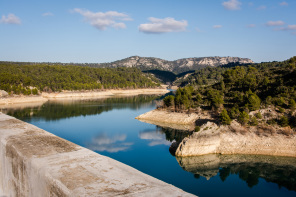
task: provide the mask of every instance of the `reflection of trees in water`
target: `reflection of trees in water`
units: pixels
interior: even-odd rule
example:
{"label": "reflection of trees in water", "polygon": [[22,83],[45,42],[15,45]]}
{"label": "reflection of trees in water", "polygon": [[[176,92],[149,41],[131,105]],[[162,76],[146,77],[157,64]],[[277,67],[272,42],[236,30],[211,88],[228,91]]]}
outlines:
{"label": "reflection of trees in water", "polygon": [[245,181],[250,188],[258,184],[259,182],[259,178],[265,179],[265,181],[275,183],[280,187],[284,187],[289,190],[296,191],[296,158],[284,157],[265,156],[251,155],[203,155],[205,156],[193,157],[183,157],[185,158],[178,157],[176,158],[180,166],[185,170],[194,174],[194,177],[198,179],[202,176],[208,179],[212,178],[211,177],[219,175],[220,179],[224,182],[230,175],[237,175],[240,179]]}
{"label": "reflection of trees in water", "polygon": [[140,95],[138,96],[109,98],[93,100],[94,99],[88,100],[68,100],[54,101],[50,101],[46,103],[41,106],[35,107],[31,107],[20,109],[2,109],[3,112],[20,119],[29,118],[33,117],[42,118],[46,120],[56,120],[64,118],[74,117],[79,116],[94,115],[109,111],[115,109],[123,109],[127,108],[132,109],[137,109],[141,107],[145,103],[149,104],[149,103],[154,100],[159,96],[153,95]]}

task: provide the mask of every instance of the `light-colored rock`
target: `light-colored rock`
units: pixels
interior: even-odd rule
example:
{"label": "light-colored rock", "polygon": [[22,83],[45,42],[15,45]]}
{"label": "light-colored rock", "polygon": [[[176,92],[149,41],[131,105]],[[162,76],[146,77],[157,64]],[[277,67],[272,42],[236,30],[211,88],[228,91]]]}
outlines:
{"label": "light-colored rock", "polygon": [[208,57],[186,58],[180,59],[173,61],[169,61],[157,58],[151,57],[145,57],[133,56],[128,58],[127,58],[113,62],[100,64],[97,66],[102,67],[136,67],[145,70],[150,70],[157,69],[169,71],[177,73],[184,72],[184,70],[194,70],[199,69],[206,66],[211,66],[211,67],[215,66],[224,65],[230,63],[235,63],[237,62],[241,64],[251,64],[255,62],[247,58],[231,57]]}
{"label": "light-colored rock", "polygon": [[156,109],[154,110],[153,110],[138,116],[136,119],[140,120],[140,121],[165,127],[169,127],[174,129],[183,130],[193,130],[195,127],[195,123],[199,124],[199,121],[212,120],[213,120],[210,114],[206,112],[200,113],[187,113],[171,112],[166,110]]}
{"label": "light-colored rock", "polygon": [[232,126],[219,126],[214,123],[209,122],[201,127],[201,131],[194,133],[190,136],[183,139],[183,140],[179,145],[176,151],[176,156],[195,156],[209,154],[245,154],[266,155],[283,156],[296,157],[296,137],[295,132],[289,136],[275,132],[268,134],[269,131],[265,132],[265,134],[262,128],[253,127],[247,128],[243,127],[237,122],[233,121]]}
{"label": "light-colored rock", "polygon": [[8,93],[6,91],[2,90],[0,90],[0,98],[7,97],[8,95]]}
{"label": "light-colored rock", "polygon": [[11,117],[0,113],[0,191],[7,196],[28,196],[32,197],[61,196],[142,196],[194,196],[175,187],[143,173],[131,167],[107,157],[103,156],[58,137],[34,126]]}
{"label": "light-colored rock", "polygon": [[25,103],[44,102],[48,101],[48,99],[41,96],[13,96],[15,97],[10,97],[0,98],[0,105],[7,105],[18,104]]}
{"label": "light-colored rock", "polygon": [[76,91],[67,91],[55,93],[47,93],[43,92],[42,95],[43,97],[51,99],[54,98],[56,99],[61,98],[84,98],[89,97],[98,98],[102,98],[111,97],[117,95],[136,95],[145,94],[145,95],[152,94],[164,94],[169,92],[170,91],[164,88],[147,89],[149,88],[145,89],[129,89],[125,90],[113,89],[101,91],[86,91],[84,92],[80,91],[74,92]]}
{"label": "light-colored rock", "polygon": [[152,122],[158,122],[175,124],[186,125],[193,125],[195,122],[199,117],[199,115],[195,113],[186,114],[186,113],[169,112],[165,110],[159,110],[155,109],[157,110],[153,110],[146,113],[138,116],[136,119],[141,120],[146,120]]}

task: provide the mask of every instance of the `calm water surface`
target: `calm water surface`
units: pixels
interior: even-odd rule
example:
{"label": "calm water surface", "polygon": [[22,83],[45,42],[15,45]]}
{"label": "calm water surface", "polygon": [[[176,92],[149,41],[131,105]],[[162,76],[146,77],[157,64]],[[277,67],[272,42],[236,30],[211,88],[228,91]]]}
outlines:
{"label": "calm water surface", "polygon": [[174,185],[188,192],[202,197],[211,196],[270,196],[296,196],[296,159],[292,158],[255,156],[230,156],[212,155],[199,157],[177,158],[171,155],[169,151],[169,147],[172,141],[180,139],[189,134],[177,130],[162,128],[154,125],[141,122],[135,119],[135,117],[150,110],[155,109],[155,102],[156,96],[137,96],[135,97],[113,98],[93,100],[77,101],[66,100],[62,101],[50,101],[43,104],[9,108],[5,107],[1,109],[1,111],[32,124],[63,138],[90,149],[100,154],[110,157],[133,167],[143,172],[166,182]]}

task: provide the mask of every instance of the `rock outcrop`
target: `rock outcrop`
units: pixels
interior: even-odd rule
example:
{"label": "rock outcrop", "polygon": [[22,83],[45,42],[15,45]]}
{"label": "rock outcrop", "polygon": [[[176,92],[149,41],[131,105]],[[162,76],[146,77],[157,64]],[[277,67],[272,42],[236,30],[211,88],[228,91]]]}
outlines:
{"label": "rock outcrop", "polygon": [[144,122],[152,124],[155,124],[159,126],[168,127],[181,130],[193,130],[195,125],[196,120],[201,116],[195,113],[186,114],[186,113],[169,112],[165,110],[158,110],[156,109],[143,114],[135,118],[137,119]]}
{"label": "rock outcrop", "polygon": [[142,70],[152,70],[156,69],[161,70],[177,73],[185,72],[186,71],[199,69],[203,67],[209,66],[213,67],[214,66],[225,65],[230,63],[251,64],[255,62],[247,58],[231,57],[208,57],[190,58],[186,58],[173,61],[169,61],[158,58],[133,56],[128,58],[109,63],[98,64],[98,67],[136,67]]}
{"label": "rock outcrop", "polygon": [[7,97],[8,95],[8,93],[6,91],[2,90],[0,90],[0,98]]}
{"label": "rock outcrop", "polygon": [[296,136],[294,131],[288,128],[284,128],[277,131],[272,127],[249,127],[247,128],[242,126],[234,120],[230,126],[219,126],[213,122],[209,122],[203,125],[200,131],[194,133],[190,136],[183,139],[179,145],[175,153],[176,156],[194,156],[210,154],[243,154],[266,155],[283,156],[296,157]]}

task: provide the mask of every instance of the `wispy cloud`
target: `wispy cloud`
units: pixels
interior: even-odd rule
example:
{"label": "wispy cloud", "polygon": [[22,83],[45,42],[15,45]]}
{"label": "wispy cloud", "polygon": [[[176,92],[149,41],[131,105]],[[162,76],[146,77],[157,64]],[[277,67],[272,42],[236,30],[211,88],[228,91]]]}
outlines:
{"label": "wispy cloud", "polygon": [[224,27],[221,25],[214,25],[213,27],[214,29],[218,29]]}
{"label": "wispy cloud", "polygon": [[126,28],[126,27],[125,23],[118,21],[129,21],[133,19],[125,13],[120,13],[115,11],[101,12],[92,12],[88,10],[77,8],[76,7],[73,11],[73,12],[81,14],[84,18],[84,20],[96,28],[100,30],[105,30],[109,27],[112,27],[118,29],[122,29]]}
{"label": "wispy cloud", "polygon": [[13,14],[8,14],[7,16],[3,15],[2,16],[0,20],[0,23],[5,24],[19,24],[17,25],[21,24],[21,22],[20,18],[16,16]]}
{"label": "wispy cloud", "polygon": [[198,32],[199,33],[203,31],[199,28],[197,27],[195,28],[196,32]]}
{"label": "wispy cloud", "polygon": [[284,1],[279,4],[282,6],[288,6],[288,3]]}
{"label": "wispy cloud", "polygon": [[257,26],[254,24],[248,24],[247,27],[249,28],[253,28]]}
{"label": "wispy cloud", "polygon": [[188,24],[186,20],[182,20],[180,21],[176,20],[173,18],[169,17],[162,19],[151,17],[147,20],[149,20],[149,23],[144,24],[140,24],[139,28],[139,32],[140,31],[144,33],[158,33],[177,32],[186,31],[186,28]]}
{"label": "wispy cloud", "polygon": [[281,26],[285,24],[283,21],[279,20],[280,21],[268,21],[266,24],[266,26]]}
{"label": "wispy cloud", "polygon": [[133,143],[125,142],[126,138],[126,135],[120,135],[108,136],[104,133],[100,135],[92,139],[92,140],[88,145],[87,143],[87,148],[88,148],[94,151],[105,151],[114,153],[115,152],[124,151],[129,149]]}
{"label": "wispy cloud", "polygon": [[262,5],[258,7],[257,10],[265,10],[267,7],[264,5]]}
{"label": "wispy cloud", "polygon": [[291,30],[296,30],[296,25],[287,25],[287,27],[283,27],[275,29],[276,30],[288,31]]}
{"label": "wispy cloud", "polygon": [[54,14],[50,12],[45,12],[47,13],[43,13],[42,16],[53,16]]}
{"label": "wispy cloud", "polygon": [[149,142],[148,146],[165,145],[170,146],[171,144],[171,142],[167,141],[165,137],[165,134],[161,133],[157,131],[143,131],[145,132],[140,132],[139,134],[139,138],[144,140],[148,140]]}
{"label": "wispy cloud", "polygon": [[228,10],[237,10],[241,9],[241,5],[242,3],[240,1],[236,0],[228,0],[230,1],[226,1],[222,3],[223,7]]}

